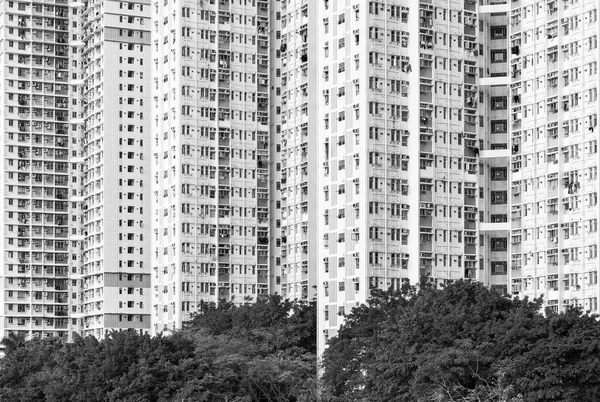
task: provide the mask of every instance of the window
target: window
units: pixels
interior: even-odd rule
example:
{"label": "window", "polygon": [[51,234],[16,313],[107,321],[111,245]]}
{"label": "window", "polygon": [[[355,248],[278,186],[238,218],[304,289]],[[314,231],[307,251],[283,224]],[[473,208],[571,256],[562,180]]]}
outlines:
{"label": "window", "polygon": [[492,214],[491,217],[491,222],[494,223],[504,223],[508,221],[507,219],[507,215],[505,214]]}
{"label": "window", "polygon": [[506,285],[491,285],[491,290],[495,292],[500,295],[506,295],[508,294],[507,287]]}
{"label": "window", "polygon": [[507,249],[507,238],[491,238],[490,242],[491,244],[491,251],[506,251]]}
{"label": "window", "polygon": [[491,106],[492,110],[506,110],[507,108],[507,97],[505,96],[500,96],[498,97],[492,97],[491,100]]}
{"label": "window", "polygon": [[494,275],[506,275],[507,273],[507,262],[505,261],[492,261],[491,264],[491,274]]}
{"label": "window", "polygon": [[505,120],[495,120],[491,122],[491,129],[492,133],[506,133],[507,131],[507,121]]}
{"label": "window", "polygon": [[378,15],[379,14],[379,10],[380,4],[374,1],[370,1],[369,4],[369,13],[372,14]]}
{"label": "window", "polygon": [[491,50],[490,54],[491,62],[494,63],[501,63],[506,62],[507,58],[507,53],[506,49],[493,49],[495,50]]}
{"label": "window", "polygon": [[491,180],[494,181],[506,181],[507,179],[507,168],[505,167],[494,167],[496,168],[491,168]]}
{"label": "window", "polygon": [[491,33],[491,39],[506,39],[507,35],[507,30],[506,26],[493,26],[492,25],[490,35]]}
{"label": "window", "polygon": [[491,201],[492,205],[499,205],[506,204],[507,202],[507,191],[492,191],[491,194]]}

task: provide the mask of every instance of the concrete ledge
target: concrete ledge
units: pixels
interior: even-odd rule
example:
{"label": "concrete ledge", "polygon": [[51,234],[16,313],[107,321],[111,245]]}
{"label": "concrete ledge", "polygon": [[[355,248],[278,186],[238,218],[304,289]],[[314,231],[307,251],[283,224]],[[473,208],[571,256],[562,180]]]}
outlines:
{"label": "concrete ledge", "polygon": [[480,152],[479,157],[484,159],[493,158],[503,158],[510,157],[510,149],[499,149],[497,150],[480,150]]}
{"label": "concrete ledge", "polygon": [[509,13],[511,9],[511,5],[507,2],[506,4],[483,5],[480,5],[478,11],[480,13],[486,14],[487,13]]}
{"label": "concrete ledge", "polygon": [[510,77],[506,76],[500,77],[487,77],[479,78],[478,83],[478,85],[483,86],[504,85],[509,85],[510,83]]}
{"label": "concrete ledge", "polygon": [[508,222],[492,223],[483,223],[483,222],[479,224],[479,230],[482,231],[509,231],[510,229],[510,223]]}

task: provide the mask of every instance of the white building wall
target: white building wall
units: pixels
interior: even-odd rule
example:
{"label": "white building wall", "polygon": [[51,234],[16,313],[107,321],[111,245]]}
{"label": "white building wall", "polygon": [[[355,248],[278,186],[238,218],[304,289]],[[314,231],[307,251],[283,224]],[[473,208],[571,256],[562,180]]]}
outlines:
{"label": "white building wall", "polygon": [[273,144],[279,151],[274,173],[278,180],[274,182],[278,197],[274,197],[273,205],[278,216],[273,231],[277,255],[272,266],[278,291],[282,296],[292,299],[310,299],[315,296],[316,278],[316,257],[317,243],[311,240],[317,229],[317,195],[316,186],[318,170],[317,144],[318,140],[316,120],[308,118],[317,112],[318,93],[317,60],[318,56],[316,31],[310,31],[318,26],[315,6],[304,0],[282,3],[274,2],[275,9],[271,13],[280,14],[274,37],[272,52],[280,57],[273,57],[273,70],[281,76],[275,77],[272,122]]}
{"label": "white building wall", "polygon": [[269,106],[270,114],[270,153],[271,157],[270,174],[270,187],[272,191],[272,196],[269,201],[270,217],[270,286],[273,293],[281,294],[284,284],[282,284],[282,246],[280,234],[281,230],[281,200],[278,193],[281,187],[282,167],[282,152],[281,132],[282,112],[281,65],[280,59],[281,49],[281,29],[282,11],[281,2],[271,2],[269,19],[270,39],[269,60],[268,65],[271,80],[270,97],[271,101]]}
{"label": "white building wall", "polygon": [[2,316],[0,320],[0,330],[3,336],[13,333],[20,333],[28,337],[56,337],[69,341],[78,327],[78,322],[68,317],[72,311],[78,311],[77,283],[71,280],[71,275],[80,269],[79,243],[81,232],[78,216],[80,210],[81,156],[78,107],[71,104],[71,99],[76,97],[76,92],[69,84],[69,78],[78,79],[77,73],[70,70],[74,48],[69,46],[74,18],[71,9],[65,1],[48,4],[34,4],[30,2],[1,2],[0,7],[1,62],[2,87],[1,152],[3,166],[1,191],[4,211],[1,218],[3,241],[1,257],[2,271]]}
{"label": "white building wall", "polygon": [[150,143],[149,138],[151,76],[149,71],[151,46],[150,2],[110,2],[103,3],[85,2],[80,11],[80,23],[83,46],[80,60],[82,75],[81,87],[84,124],[83,142],[85,159],[84,168],[84,201],[82,218],[85,230],[83,254],[84,265],[81,273],[82,299],[82,334],[101,338],[108,329],[135,329],[141,332],[150,332],[150,242],[149,238],[150,196]]}
{"label": "white building wall", "polygon": [[319,351],[323,350],[328,339],[335,335],[344,318],[339,315],[366,301],[372,288],[399,289],[404,282],[416,283],[422,278],[440,284],[463,278],[481,278],[482,274],[478,268],[478,226],[479,204],[477,83],[478,57],[466,50],[464,46],[476,47],[477,37],[475,5],[444,1],[407,4],[397,1],[352,3],[322,2],[318,8],[319,62],[318,115],[314,117],[319,127],[318,148],[319,172],[318,333]]}
{"label": "white building wall", "polygon": [[207,0],[198,3],[90,2],[35,5],[19,1],[1,3],[3,109],[1,149],[4,166],[2,193],[5,209],[0,222],[4,230],[2,294],[4,305],[1,330],[70,339],[74,331],[101,337],[106,329],[129,328],[155,332],[180,327],[204,301],[245,302],[276,291],[289,298],[318,298],[319,350],[344,321],[338,314],[366,301],[371,288],[395,288],[423,277],[438,284],[462,278],[477,279],[499,291],[524,296],[545,296],[546,305],[557,312],[572,304],[597,312],[597,190],[597,64],[598,6],[594,0],[536,2],[528,0],[499,4],[433,0],[407,4],[398,0],[311,3],[307,1],[235,3]]}
{"label": "white building wall", "polygon": [[509,118],[511,149],[510,191],[511,225],[509,250],[512,268],[508,274],[510,291],[514,294],[535,297],[544,295],[545,306],[554,311],[563,311],[566,306],[579,306],[588,311],[596,312],[598,308],[598,231],[597,227],[598,211],[597,195],[598,187],[597,117],[599,104],[597,98],[598,76],[597,70],[598,56],[598,2],[591,0],[569,1],[539,3],[524,1],[511,4],[508,55],[510,83]]}
{"label": "white building wall", "polygon": [[508,58],[501,59],[508,51],[509,13],[500,12],[497,5],[495,11],[483,7],[479,15],[479,46],[477,50],[481,67],[479,81],[478,109],[482,117],[478,121],[480,132],[479,142],[480,156],[479,172],[481,180],[479,199],[480,207],[479,239],[480,259],[479,263],[480,271],[479,279],[485,284],[501,293],[507,293],[507,275],[509,268],[508,250],[510,221],[509,211],[508,178],[510,152],[509,135],[510,129],[508,122],[509,113]]}
{"label": "white building wall", "polygon": [[[388,29],[407,29],[409,23],[389,19],[384,6],[377,4],[379,14],[370,14],[365,4],[358,2],[347,4],[328,2],[319,6],[319,34],[318,67],[320,78],[318,91],[319,99],[318,116],[314,117],[318,125],[318,172],[319,221],[318,284],[319,288],[318,339],[320,351],[329,337],[334,336],[342,320],[338,313],[348,312],[353,307],[366,301],[371,287],[400,287],[404,280],[418,277],[415,259],[409,260],[408,228],[402,217],[407,221],[410,204],[417,210],[418,198],[409,196],[408,189],[410,182],[408,174],[399,168],[403,161],[409,161],[408,142],[402,147],[402,141],[411,126],[417,127],[418,114],[413,111],[413,119],[402,120],[402,111],[408,108],[410,98],[400,96],[401,80],[407,81],[408,70],[402,71],[402,57],[407,49],[400,50],[401,44],[387,44]],[[398,92],[391,92],[391,80],[398,80]],[[393,69],[390,63],[392,55],[399,57]],[[398,169],[390,169],[392,154]]]}
{"label": "white building wall", "polygon": [[269,5],[267,1],[246,2],[242,4],[211,1],[197,2],[188,1],[181,4],[157,3],[154,10],[154,32],[156,39],[153,45],[154,98],[152,139],[153,143],[153,242],[154,258],[152,279],[154,332],[181,327],[202,302],[232,301],[236,303],[257,299],[269,293],[269,183]]}

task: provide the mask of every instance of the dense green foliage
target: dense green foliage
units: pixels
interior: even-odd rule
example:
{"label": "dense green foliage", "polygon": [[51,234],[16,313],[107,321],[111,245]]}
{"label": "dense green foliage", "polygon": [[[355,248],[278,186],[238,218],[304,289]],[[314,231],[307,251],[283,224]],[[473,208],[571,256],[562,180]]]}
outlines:
{"label": "dense green foliage", "polygon": [[[596,317],[572,308],[561,314],[540,314],[541,300],[528,301],[503,297],[477,283],[459,281],[439,290],[425,284],[418,288],[406,286],[399,292],[374,290],[368,304],[352,309],[336,337],[331,340],[322,360],[321,401],[326,402],[355,401],[521,402],[538,401],[597,401],[600,394],[600,324]],[[0,362],[0,401],[244,401],[317,401],[316,360],[316,303],[288,301],[273,295],[267,300],[237,307],[231,303],[213,304],[202,303],[198,314],[181,330],[166,336],[152,337],[131,332],[112,332],[102,342],[92,338],[77,338],[73,343],[65,344],[56,339],[25,341],[15,335],[3,340],[7,354]]]}
{"label": "dense green foliage", "polygon": [[217,306],[211,303],[201,303],[200,308],[201,313],[194,316],[192,320],[186,323],[186,329],[195,330],[203,330],[213,335],[226,335],[249,340],[253,343],[268,345],[277,350],[285,350],[294,349],[298,352],[307,353],[316,353],[316,301],[304,302],[286,300],[277,294],[269,297],[268,301],[236,307],[233,303],[222,303]]}
{"label": "dense green foliage", "polygon": [[541,300],[530,301],[503,297],[479,284],[459,281],[441,290],[422,285],[419,291],[409,286],[398,292],[373,291],[369,306],[361,306],[352,310],[336,338],[332,339],[324,355],[323,391],[328,400],[341,401],[597,401],[600,394],[600,324],[596,318],[573,308],[561,314],[549,314],[545,316],[540,313]]}
{"label": "dense green foliage", "polygon": [[67,345],[57,340],[35,340],[24,343],[14,338],[6,339],[7,355],[0,362],[0,400],[13,401],[249,401],[312,401],[316,399],[316,362],[314,344],[315,322],[315,303],[288,302],[273,295],[268,300],[249,306],[235,307],[226,303],[220,307],[204,304],[204,313],[196,316],[186,329],[167,336],[152,337],[131,332],[111,332],[102,342],[92,338],[79,338]]}

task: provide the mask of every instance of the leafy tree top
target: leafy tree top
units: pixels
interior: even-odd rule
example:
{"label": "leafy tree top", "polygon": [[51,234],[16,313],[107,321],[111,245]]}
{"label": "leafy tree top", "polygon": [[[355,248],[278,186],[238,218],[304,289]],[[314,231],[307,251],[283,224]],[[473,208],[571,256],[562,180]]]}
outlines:
{"label": "leafy tree top", "polygon": [[175,331],[168,336],[149,336],[130,331],[108,333],[102,341],[89,337],[76,337],[72,343],[64,343],[57,339],[36,339],[26,342],[18,337],[9,337],[3,342],[6,347],[6,356],[0,360],[0,401],[79,401],[83,402],[108,401],[226,401],[249,402],[275,401],[306,402],[316,400],[315,303],[286,301],[278,297],[272,297],[263,302],[240,307],[229,305],[216,306],[205,304],[205,308],[184,331]]}
{"label": "leafy tree top", "polygon": [[185,326],[187,330],[205,331],[209,334],[216,335],[241,336],[256,341],[270,339],[269,347],[280,350],[293,346],[298,347],[309,353],[316,353],[316,301],[287,300],[276,294],[254,303],[248,303],[238,306],[231,302],[216,303],[201,302],[199,310]]}
{"label": "leafy tree top", "polygon": [[420,287],[405,286],[401,291],[386,291],[374,290],[368,304],[353,309],[347,317],[337,336],[331,340],[323,358],[324,395],[333,400],[352,400],[447,401],[462,400],[510,401],[524,398],[528,401],[571,400],[586,401],[592,395],[600,395],[600,325],[594,316],[587,315],[577,308],[561,314],[542,315],[540,311],[543,301],[504,297],[476,282],[458,281],[439,289],[423,283]]}

